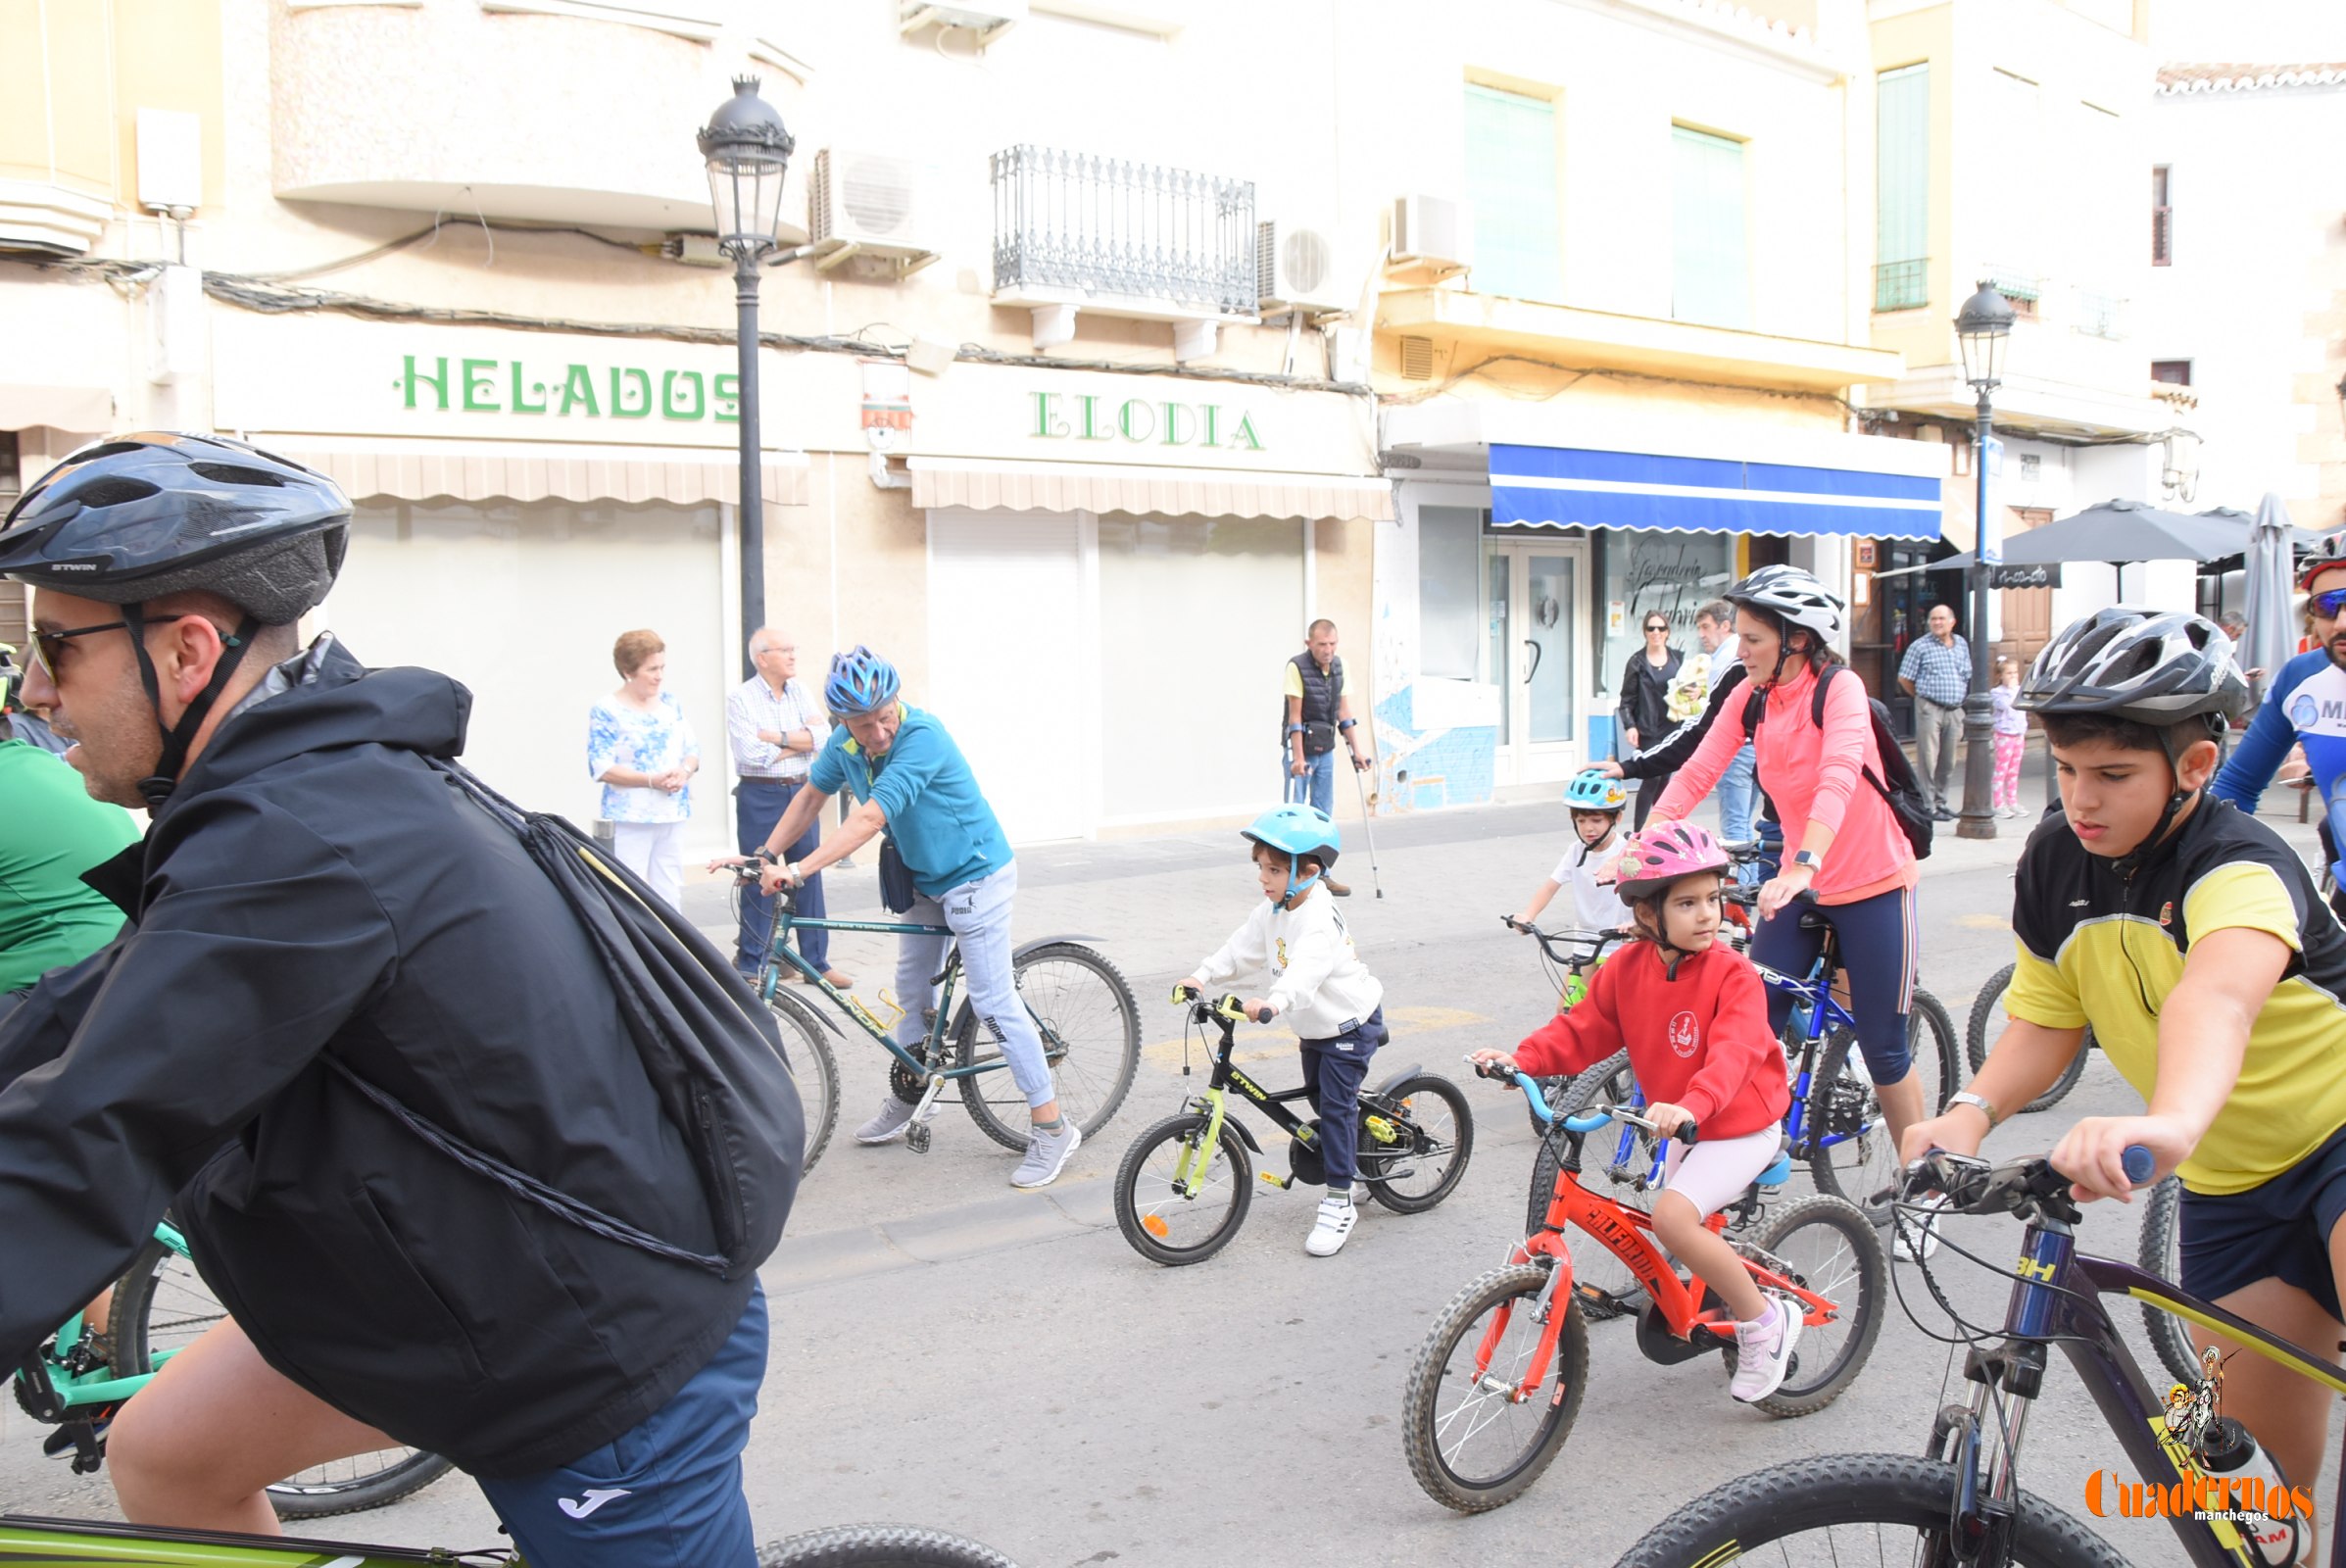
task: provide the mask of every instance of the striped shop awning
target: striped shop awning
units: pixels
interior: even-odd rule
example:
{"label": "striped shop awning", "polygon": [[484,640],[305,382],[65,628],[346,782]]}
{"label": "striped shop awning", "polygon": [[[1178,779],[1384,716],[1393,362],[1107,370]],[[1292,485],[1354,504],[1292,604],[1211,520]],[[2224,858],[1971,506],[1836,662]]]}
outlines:
{"label": "striped shop awning", "polygon": [[1522,526],[1577,526],[1683,531],[1936,539],[1940,532],[1940,481],[1935,477],[1729,460],[1686,458],[1585,449],[1492,444],[1490,461],[1495,524]]}

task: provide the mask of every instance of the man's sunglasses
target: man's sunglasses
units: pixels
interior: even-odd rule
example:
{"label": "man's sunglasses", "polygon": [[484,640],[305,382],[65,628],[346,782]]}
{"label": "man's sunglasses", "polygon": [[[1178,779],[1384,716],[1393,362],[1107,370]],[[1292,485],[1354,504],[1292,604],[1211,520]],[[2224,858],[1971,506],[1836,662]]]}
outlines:
{"label": "man's sunglasses", "polygon": [[[52,685],[58,683],[58,663],[68,642],[72,639],[113,631],[128,630],[125,621],[118,620],[59,631],[46,631],[35,629],[31,632],[34,661]],[[164,625],[190,618],[207,618],[190,612],[177,615],[169,615],[148,620],[147,626]],[[238,638],[222,633],[222,642],[227,647],[237,647]]]}
{"label": "man's sunglasses", "polygon": [[2310,607],[2314,613],[2323,618],[2336,618],[2342,610],[2346,610],[2346,589],[2332,589],[2311,596]]}

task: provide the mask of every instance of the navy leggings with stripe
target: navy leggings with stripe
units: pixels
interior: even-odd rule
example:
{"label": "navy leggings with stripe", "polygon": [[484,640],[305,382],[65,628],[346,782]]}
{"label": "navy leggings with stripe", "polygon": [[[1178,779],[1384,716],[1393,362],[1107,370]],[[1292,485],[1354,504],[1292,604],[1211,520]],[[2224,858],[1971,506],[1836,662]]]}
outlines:
{"label": "navy leggings with stripe", "polygon": [[[1901,1082],[1912,1068],[1906,1022],[1915,979],[1915,895],[1912,889],[1895,889],[1854,903],[1829,906],[1787,905],[1772,919],[1761,922],[1750,947],[1751,960],[1800,980],[1806,978],[1823,945],[1824,931],[1802,928],[1802,912],[1817,914],[1833,929],[1849,994],[1848,1009],[1856,1021],[1859,1046],[1871,1080],[1879,1086]],[[1791,1010],[1792,998],[1771,987],[1768,996],[1771,1027],[1781,1033]]]}

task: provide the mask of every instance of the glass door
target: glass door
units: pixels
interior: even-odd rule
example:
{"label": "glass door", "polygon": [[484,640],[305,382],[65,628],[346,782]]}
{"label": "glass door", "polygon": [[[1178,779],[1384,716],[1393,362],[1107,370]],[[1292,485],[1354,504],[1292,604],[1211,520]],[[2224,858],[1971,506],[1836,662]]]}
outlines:
{"label": "glass door", "polygon": [[1580,765],[1586,698],[1578,643],[1587,624],[1585,544],[1490,538],[1487,542],[1486,598],[1490,609],[1484,678],[1502,687],[1497,743],[1497,776],[1501,783],[1532,783],[1565,779]]}

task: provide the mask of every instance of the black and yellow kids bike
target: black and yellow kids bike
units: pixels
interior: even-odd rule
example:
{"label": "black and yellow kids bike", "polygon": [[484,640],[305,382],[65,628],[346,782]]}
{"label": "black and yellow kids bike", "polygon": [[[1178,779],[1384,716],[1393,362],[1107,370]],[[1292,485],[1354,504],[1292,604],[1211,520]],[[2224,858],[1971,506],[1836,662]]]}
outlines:
{"label": "black and yellow kids bike", "polygon": [[[1234,1088],[1290,1136],[1288,1176],[1262,1171],[1260,1180],[1282,1188],[1325,1184],[1325,1162],[1318,1122],[1297,1116],[1288,1103],[1307,1097],[1305,1086],[1272,1094],[1233,1062],[1235,1025],[1246,1017],[1239,997],[1205,1000],[1189,988],[1177,988],[1172,1000],[1189,1008],[1189,1028],[1220,1034],[1210,1045],[1211,1068],[1205,1092],[1188,1102],[1184,1110],[1146,1129],[1127,1151],[1117,1171],[1112,1200],[1122,1235],[1143,1256],[1166,1266],[1202,1262],[1231,1241],[1246,1217],[1252,1196],[1252,1159],[1263,1155],[1262,1146],[1242,1121],[1229,1117],[1228,1091]],[[1359,1179],[1378,1202],[1398,1213],[1430,1210],[1451,1194],[1464,1174],[1473,1147],[1473,1117],[1465,1095],[1454,1083],[1411,1064],[1361,1094],[1356,1161]]]}

